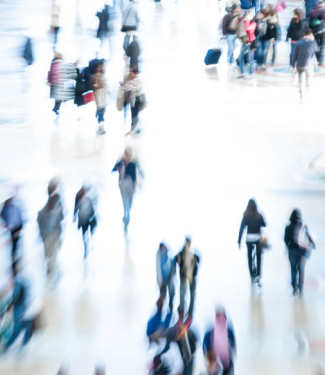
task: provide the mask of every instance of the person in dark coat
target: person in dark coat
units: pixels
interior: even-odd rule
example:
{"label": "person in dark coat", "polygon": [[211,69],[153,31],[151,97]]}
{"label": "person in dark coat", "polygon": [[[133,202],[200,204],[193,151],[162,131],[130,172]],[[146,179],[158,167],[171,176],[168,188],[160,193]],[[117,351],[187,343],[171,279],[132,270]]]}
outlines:
{"label": "person in dark coat", "polygon": [[109,6],[107,5],[105,5],[101,12],[97,12],[96,16],[99,18],[99,24],[97,32],[97,38],[100,39],[101,43],[102,46],[104,42],[108,37],[108,32],[109,10]]}
{"label": "person in dark coat", "polygon": [[304,34],[304,30],[308,27],[308,23],[306,19],[305,18],[305,13],[302,9],[298,8],[293,11],[294,14],[289,26],[287,33],[287,39],[286,37],[287,42],[290,38],[291,47],[290,58],[290,65],[292,70],[293,68],[293,62],[292,62],[294,50],[299,39],[303,38]]}
{"label": "person in dark coat", "polygon": [[130,59],[130,70],[139,67],[140,45],[139,47],[138,37],[135,35],[133,35],[133,39],[126,50],[126,57],[127,55]]}
{"label": "person in dark coat", "polygon": [[23,53],[23,57],[27,63],[28,65],[32,65],[34,61],[32,45],[32,42],[30,37],[28,37],[25,45]]}
{"label": "person in dark coat", "polygon": [[[293,289],[293,293],[295,296],[299,292],[301,295],[303,291],[304,277],[304,272],[306,261],[310,254],[310,249],[315,248],[315,244],[309,233],[307,226],[303,222],[301,213],[299,209],[294,209],[290,217],[290,224],[286,227],[285,232],[284,241],[287,246],[288,250],[289,259],[291,268],[291,282]],[[299,240],[299,235],[301,231],[303,235],[307,238],[307,242],[309,243],[309,248],[304,248],[298,244]],[[298,280],[298,286],[297,283],[297,278]]]}
{"label": "person in dark coat", "polygon": [[[248,255],[248,262],[249,270],[252,282],[256,282],[261,287],[262,285],[260,280],[261,278],[262,254],[262,246],[260,242],[261,236],[261,228],[266,226],[263,216],[258,212],[256,203],[254,199],[250,199],[247,206],[242,219],[239,233],[238,242],[239,249],[240,249],[242,236],[245,228],[247,228],[246,242]],[[257,263],[256,266],[253,260],[253,251],[255,247]]]}

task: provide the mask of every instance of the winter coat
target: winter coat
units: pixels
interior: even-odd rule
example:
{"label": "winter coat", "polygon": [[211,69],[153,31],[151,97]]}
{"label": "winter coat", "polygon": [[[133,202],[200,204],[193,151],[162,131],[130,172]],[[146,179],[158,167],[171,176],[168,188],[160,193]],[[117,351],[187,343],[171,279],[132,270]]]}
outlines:
{"label": "winter coat", "polygon": [[298,22],[297,23],[295,19],[292,19],[289,26],[286,40],[291,39],[291,41],[295,42],[302,38],[304,34],[304,30],[308,27],[308,23],[307,23],[306,19],[302,20]]}
{"label": "winter coat", "polygon": [[50,85],[51,83],[50,97],[58,101],[65,101],[70,100],[75,98],[75,81],[78,77],[77,68],[72,64],[63,64],[61,59],[52,60],[51,69],[53,64],[57,64],[57,71],[55,75],[58,78],[53,81],[53,79],[50,73]]}
{"label": "winter coat", "polygon": [[97,34],[97,38],[102,38],[107,36],[108,30],[109,13],[108,9],[108,5],[105,5],[104,10],[103,8],[102,12],[98,12],[96,15],[99,19],[99,24]]}

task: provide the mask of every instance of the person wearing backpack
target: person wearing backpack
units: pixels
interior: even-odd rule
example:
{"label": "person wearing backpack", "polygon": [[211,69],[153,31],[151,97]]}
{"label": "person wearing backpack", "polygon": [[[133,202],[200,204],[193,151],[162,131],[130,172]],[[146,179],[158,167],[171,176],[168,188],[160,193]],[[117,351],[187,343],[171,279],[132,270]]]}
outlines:
{"label": "person wearing backpack", "polygon": [[89,238],[93,233],[97,225],[97,222],[94,210],[93,203],[88,194],[90,190],[90,187],[85,185],[77,192],[75,200],[74,217],[73,221],[76,222],[78,214],[78,229],[82,228],[82,233],[84,245],[84,259],[86,259],[89,253]]}
{"label": "person wearing backpack", "polygon": [[246,78],[245,71],[245,56],[248,55],[248,62],[250,67],[249,71],[249,75],[246,77],[250,80],[253,76],[254,70],[254,48],[253,43],[256,39],[255,32],[257,24],[253,19],[253,15],[250,13],[246,13],[243,18],[239,19],[239,24],[237,32],[237,36],[242,42],[241,50],[239,57],[240,70],[240,74],[237,78]]}
{"label": "person wearing backpack", "polygon": [[236,47],[237,35],[236,35],[238,27],[238,18],[241,11],[240,5],[236,4],[232,4],[232,10],[231,12],[226,14],[223,19],[222,24],[223,35],[222,38],[227,40],[228,47],[227,60],[227,61],[230,66],[232,65],[234,61],[233,55]]}
{"label": "person wearing backpack", "polygon": [[293,295],[302,294],[304,283],[304,272],[306,261],[309,258],[311,249],[316,247],[314,242],[309,233],[308,227],[303,222],[301,212],[299,209],[294,209],[290,217],[290,224],[286,226],[284,238],[284,241],[288,249],[288,252],[291,269],[291,282],[293,289]]}

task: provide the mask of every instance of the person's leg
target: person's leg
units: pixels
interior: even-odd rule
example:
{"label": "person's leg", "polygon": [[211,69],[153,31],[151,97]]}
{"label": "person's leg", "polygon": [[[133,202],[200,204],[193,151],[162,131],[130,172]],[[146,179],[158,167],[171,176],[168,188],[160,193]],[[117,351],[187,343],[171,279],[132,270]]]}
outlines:
{"label": "person's leg", "polygon": [[185,301],[185,297],[187,285],[187,280],[185,276],[180,276],[180,307],[184,309]]}
{"label": "person's leg", "polygon": [[297,286],[297,270],[299,262],[299,257],[298,257],[291,252],[289,250],[289,258],[291,270],[291,283],[294,291],[296,290]]}
{"label": "person's leg", "polygon": [[22,327],[21,320],[21,316],[17,314],[14,313],[14,325],[12,333],[5,345],[5,349],[9,348],[16,340],[18,337],[21,331]]}
{"label": "person's leg", "polygon": [[228,368],[223,370],[223,375],[234,375],[234,365],[233,360],[232,358],[230,364]]}
{"label": "person's leg", "polygon": [[190,286],[190,297],[189,314],[191,316],[193,316],[194,306],[195,302],[196,288],[196,279],[194,278]]}
{"label": "person's leg", "polygon": [[245,71],[244,72],[245,62],[245,56],[247,52],[247,47],[246,45],[242,45],[241,48],[239,58],[240,69],[241,75],[244,75]]}
{"label": "person's leg", "polygon": [[267,40],[263,42],[263,65],[266,65],[267,61],[267,57],[269,48],[270,48],[270,44],[269,40]]}
{"label": "person's leg", "polygon": [[140,103],[138,96],[135,101],[135,104],[133,108],[131,105],[131,112],[132,122],[131,127],[133,128],[137,125],[139,120],[138,118]]}
{"label": "person's leg", "polygon": [[302,256],[300,258],[299,256],[298,264],[299,282],[299,290],[300,294],[302,294],[304,285],[305,266],[306,262],[306,258]]}
{"label": "person's leg", "polygon": [[273,48],[272,60],[271,61],[272,65],[276,64],[275,63],[276,57],[277,47],[277,43],[275,40],[272,46]]}
{"label": "person's leg", "polygon": [[247,247],[248,265],[251,278],[253,279],[255,276],[255,274],[253,272],[253,260],[252,255],[254,246],[253,243],[246,242]]}
{"label": "person's leg", "polygon": [[262,258],[263,250],[259,241],[256,244],[256,255],[257,263],[256,274],[259,280],[261,279],[262,263]]}
{"label": "person's leg", "polygon": [[25,331],[22,345],[26,345],[30,340],[32,336],[34,331],[33,326],[33,321],[31,320],[24,320],[22,323],[22,328],[25,328]]}
{"label": "person's leg", "polygon": [[194,371],[194,359],[193,356],[189,364],[187,365],[184,364],[184,366],[183,375],[193,375]]}
{"label": "person's leg", "polygon": [[257,64],[258,68],[262,66],[263,62],[263,43],[261,40],[258,44],[257,49]]}
{"label": "person's leg", "polygon": [[231,64],[232,62],[233,48],[232,35],[226,35],[227,44],[228,48],[227,55],[227,60],[228,64]]}
{"label": "person's leg", "polygon": [[292,61],[293,55],[296,45],[295,43],[291,43],[291,47],[290,58],[290,66],[293,67]]}
{"label": "person's leg", "polygon": [[175,294],[175,287],[174,280],[175,279],[171,278],[168,284],[169,300],[169,307],[171,311],[173,308],[173,302]]}
{"label": "person's leg", "polygon": [[60,100],[55,100],[55,104],[53,110],[57,115],[59,112],[62,101]]}
{"label": "person's leg", "polygon": [[254,73],[254,50],[250,50],[248,51],[249,61],[250,71],[250,75],[253,75]]}
{"label": "person's leg", "polygon": [[87,223],[86,225],[82,226],[82,232],[84,247],[84,258],[87,258],[89,251],[89,224]]}
{"label": "person's leg", "polygon": [[306,77],[306,88],[308,89],[310,87],[311,81],[313,76],[314,66],[310,67],[309,67],[305,69]]}
{"label": "person's leg", "polygon": [[57,42],[59,30],[59,27],[54,27],[54,49],[55,49]]}
{"label": "person's leg", "polygon": [[129,44],[130,39],[130,35],[127,31],[125,34],[125,36],[123,46],[124,51],[126,52],[127,49],[130,43]]}
{"label": "person's leg", "polygon": [[303,85],[303,77],[305,73],[305,70],[303,69],[298,68],[297,70],[298,70],[299,86],[299,90],[300,98],[301,102],[303,99],[303,90],[304,92]]}
{"label": "person's leg", "polygon": [[19,239],[20,232],[22,228],[21,225],[20,227],[16,229],[11,232],[12,244],[12,262],[13,264],[16,258],[16,255],[17,247]]}

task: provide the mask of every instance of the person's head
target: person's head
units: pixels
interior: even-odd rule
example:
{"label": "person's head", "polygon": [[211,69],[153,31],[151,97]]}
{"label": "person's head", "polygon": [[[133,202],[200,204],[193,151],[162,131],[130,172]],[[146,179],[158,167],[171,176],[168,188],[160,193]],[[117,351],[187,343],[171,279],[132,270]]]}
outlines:
{"label": "person's head", "polygon": [[50,196],[55,193],[58,188],[59,183],[58,179],[54,178],[50,180],[48,187],[48,195]]}
{"label": "person's head", "polygon": [[220,307],[217,307],[215,315],[216,321],[217,323],[222,324],[226,324],[227,322],[227,318],[225,310],[222,306],[218,306]]}
{"label": "person's head", "polygon": [[240,5],[236,4],[233,4],[231,10],[232,8],[232,14],[235,15],[240,13],[241,9]]}
{"label": "person's head", "polygon": [[304,35],[305,39],[313,39],[313,34],[311,29],[310,28],[306,28],[304,31]]}
{"label": "person's head", "polygon": [[131,148],[126,148],[124,152],[124,161],[128,162],[130,161],[132,156],[132,152]]}
{"label": "person's head", "polygon": [[247,207],[245,211],[245,216],[256,216],[258,213],[257,205],[255,200],[254,199],[250,199],[248,203]]}
{"label": "person's head", "polygon": [[189,250],[191,246],[192,240],[190,236],[186,236],[185,239],[185,250]]}
{"label": "person's head", "polygon": [[159,249],[164,252],[167,252],[168,250],[166,244],[162,242],[162,243],[159,244]]}
{"label": "person's head", "polygon": [[61,53],[57,52],[55,52],[54,57],[54,59],[61,59],[62,60],[63,59],[63,55]]}
{"label": "person's head", "polygon": [[294,209],[291,214],[290,218],[290,222],[293,224],[295,224],[300,221],[302,221],[302,215],[300,210],[298,209]]}
{"label": "person's head", "polygon": [[296,8],[295,10],[294,8],[293,15],[293,19],[294,17],[297,21],[298,22],[303,21],[301,20],[305,19],[305,14],[304,10],[300,8]]}
{"label": "person's head", "polygon": [[102,62],[98,64],[96,72],[99,73],[103,73],[104,69],[104,63]]}
{"label": "person's head", "polygon": [[275,7],[273,4],[267,4],[264,9],[266,10],[268,16],[274,16],[276,14]]}
{"label": "person's head", "polygon": [[257,14],[256,18],[261,20],[265,19],[265,18],[267,15],[267,11],[264,9],[263,9]]}

